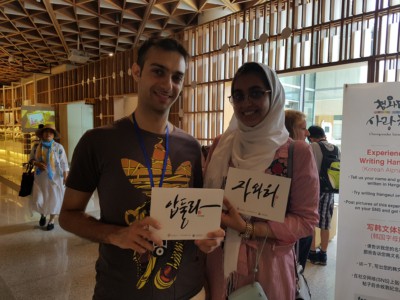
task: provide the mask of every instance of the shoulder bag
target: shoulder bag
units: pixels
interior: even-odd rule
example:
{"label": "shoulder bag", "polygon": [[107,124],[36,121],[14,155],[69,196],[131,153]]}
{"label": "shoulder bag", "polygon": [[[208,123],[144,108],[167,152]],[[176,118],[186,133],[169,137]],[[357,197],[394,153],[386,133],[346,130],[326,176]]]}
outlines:
{"label": "shoulder bag", "polygon": [[20,197],[25,197],[30,195],[31,194],[33,185],[34,179],[33,163],[29,162],[26,166],[26,170],[23,172],[21,182],[19,194]]}
{"label": "shoulder bag", "polygon": [[258,270],[258,264],[264,247],[267,239],[267,235],[263,241],[262,248],[261,246],[261,250],[257,255],[256,260],[256,264],[254,270],[254,275],[253,282],[240,288],[236,290],[228,296],[228,300],[268,300],[268,299],[260,283],[255,280],[256,274]]}

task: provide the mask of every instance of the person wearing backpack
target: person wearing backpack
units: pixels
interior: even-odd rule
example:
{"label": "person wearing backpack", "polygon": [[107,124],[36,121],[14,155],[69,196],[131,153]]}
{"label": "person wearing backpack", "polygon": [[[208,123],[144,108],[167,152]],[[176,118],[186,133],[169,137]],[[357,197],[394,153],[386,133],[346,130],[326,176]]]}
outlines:
{"label": "person wearing backpack", "polygon": [[[337,165],[340,160],[340,151],[338,147],[328,142],[324,130],[319,126],[313,125],[308,128],[309,134],[308,139],[311,144],[315,157],[320,179],[320,192],[319,211],[320,219],[317,227],[320,228],[320,233],[321,243],[319,248],[316,248],[315,241],[315,230],[314,232],[313,239],[310,252],[309,251],[308,260],[313,264],[326,266],[327,262],[327,250],[329,239],[329,231],[331,224],[334,206],[334,194],[338,192],[339,183],[334,183],[329,179],[328,170],[332,165]],[[336,172],[339,173],[338,169]]]}

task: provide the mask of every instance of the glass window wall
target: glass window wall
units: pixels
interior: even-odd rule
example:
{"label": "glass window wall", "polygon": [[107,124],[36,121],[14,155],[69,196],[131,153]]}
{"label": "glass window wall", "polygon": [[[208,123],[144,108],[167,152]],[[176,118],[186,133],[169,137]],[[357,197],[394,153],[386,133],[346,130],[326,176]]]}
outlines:
{"label": "glass window wall", "polygon": [[346,67],[341,66],[333,68],[318,69],[318,72],[309,72],[305,74],[295,75],[282,75],[280,79],[285,90],[286,98],[285,109],[291,109],[303,111],[307,116],[307,125],[320,125],[325,130],[328,141],[339,146],[341,145],[342,121],[343,97],[343,89],[345,84],[367,83],[367,64],[353,64]]}

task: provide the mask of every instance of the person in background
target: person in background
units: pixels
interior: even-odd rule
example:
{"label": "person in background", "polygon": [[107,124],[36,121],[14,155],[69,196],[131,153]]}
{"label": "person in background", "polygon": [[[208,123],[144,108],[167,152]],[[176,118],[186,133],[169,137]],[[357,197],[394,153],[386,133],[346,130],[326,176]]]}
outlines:
{"label": "person in background", "polygon": [[[317,227],[320,228],[320,237],[321,241],[320,248],[316,248],[315,235],[315,230],[314,233],[310,251],[307,259],[313,264],[326,266],[327,262],[327,252],[329,240],[329,231],[333,214],[334,206],[334,193],[320,192],[319,203],[319,213],[320,219]],[[319,143],[328,150],[332,151],[335,146],[327,141],[324,130],[319,126],[314,125],[307,128],[310,134],[308,138],[311,144],[314,154],[318,170],[320,173],[323,156]],[[339,158],[340,160],[340,151],[338,150]]]}
{"label": "person in background", "polygon": [[[96,283],[93,299],[152,299],[156,300],[181,299],[205,299],[204,281],[205,277],[204,265],[206,254],[218,246],[225,233],[219,228],[209,234],[210,239],[198,240],[170,240],[165,244],[149,227],[160,228],[159,221],[149,216],[151,201],[151,187],[201,188],[203,184],[200,145],[194,138],[170,123],[168,119],[170,109],[182,90],[188,57],[188,53],[176,40],[169,38],[153,38],[144,42],[138,51],[137,63],[132,66],[133,76],[138,85],[138,103],[134,113],[107,126],[93,129],[86,132],[76,146],[71,163],[71,169],[60,217],[60,224],[66,230],[88,239],[99,243],[99,257],[96,264]],[[91,196],[96,188],[98,192],[100,208],[100,220],[84,212]],[[153,252],[155,246],[163,248],[163,255],[158,256]]]}
{"label": "person in background", "polygon": [[[269,300],[290,300],[295,299],[296,286],[293,245],[300,238],[311,234],[318,219],[317,209],[319,188],[317,171],[310,145],[301,141],[295,141],[293,146],[294,154],[292,174],[287,174],[288,154],[289,145],[293,142],[284,126],[284,113],[285,97],[283,88],[275,72],[266,65],[250,61],[239,68],[233,79],[230,100],[233,106],[234,114],[226,131],[214,141],[208,155],[205,171],[205,188],[223,188],[229,167],[259,171],[278,176],[292,176],[288,205],[284,220],[282,223],[239,214],[228,198],[223,200],[226,210],[222,215],[222,225],[226,227],[226,238],[223,247],[219,247],[207,256],[207,275],[211,300],[223,300],[234,291],[252,282],[257,253],[261,254],[255,279],[260,283]],[[266,244],[262,246],[266,238]]]}
{"label": "person in background", "polygon": [[289,135],[292,139],[305,141],[309,134],[307,127],[306,119],[306,115],[303,113],[299,111],[293,110],[285,110],[285,126],[289,133]]}
{"label": "person in background", "polygon": [[[307,128],[306,119],[306,115],[300,111],[292,110],[285,110],[285,126],[289,133],[289,136],[294,140],[298,140],[305,141],[308,136],[309,136],[309,132]],[[312,235],[302,238],[297,242],[296,249],[298,246],[298,261],[302,267],[303,272],[305,270],[306,264],[312,241]]]}
{"label": "person in background", "polygon": [[60,136],[53,124],[46,124],[36,132],[40,140],[35,150],[31,151],[30,160],[35,167],[35,177],[33,185],[31,208],[41,214],[39,225],[45,227],[47,215],[50,215],[47,227],[48,232],[54,228],[55,217],[60,213],[65,189],[64,185],[67,177],[69,169],[67,157],[64,149],[62,145],[53,140]]}

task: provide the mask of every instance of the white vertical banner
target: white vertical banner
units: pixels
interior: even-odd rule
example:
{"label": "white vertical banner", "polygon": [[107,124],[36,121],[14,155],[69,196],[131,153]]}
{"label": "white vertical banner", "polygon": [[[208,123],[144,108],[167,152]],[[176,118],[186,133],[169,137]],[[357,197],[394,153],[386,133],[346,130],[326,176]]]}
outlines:
{"label": "white vertical banner", "polygon": [[400,83],[381,83],[346,85],[344,89],[342,144],[338,232],[335,300],[345,299],[350,300],[362,299],[367,300],[387,300],[400,299]]}

